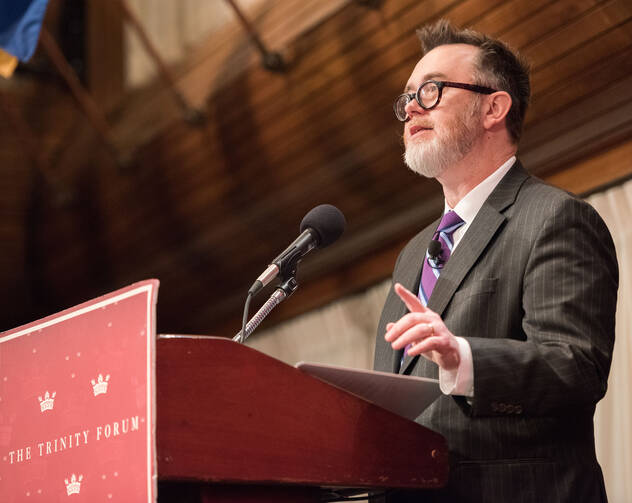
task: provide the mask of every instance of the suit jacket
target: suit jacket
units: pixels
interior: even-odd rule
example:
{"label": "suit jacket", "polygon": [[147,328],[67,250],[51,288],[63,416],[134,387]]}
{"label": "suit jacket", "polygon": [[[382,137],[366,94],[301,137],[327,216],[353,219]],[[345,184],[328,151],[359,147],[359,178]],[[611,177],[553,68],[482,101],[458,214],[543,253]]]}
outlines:
{"label": "suit jacket", "polygon": [[[593,422],[595,404],[605,395],[613,345],[618,272],[613,242],[605,224],[593,208],[584,201],[531,177],[517,161],[485,202],[443,269],[427,306],[439,314],[453,334],[467,338],[472,350],[474,375],[474,397],[441,396],[416,421],[446,436],[451,453],[451,473],[446,489],[420,493],[393,493],[388,501],[565,502],[606,502],[602,473],[595,457]],[[438,378],[438,366],[422,357],[407,357],[399,371],[400,351],[394,351],[383,338],[387,321],[396,321],[408,311],[391,288],[379,322],[374,367],[381,370]],[[400,253],[392,279],[416,293],[427,246],[438,224],[438,220],[414,237]]]}

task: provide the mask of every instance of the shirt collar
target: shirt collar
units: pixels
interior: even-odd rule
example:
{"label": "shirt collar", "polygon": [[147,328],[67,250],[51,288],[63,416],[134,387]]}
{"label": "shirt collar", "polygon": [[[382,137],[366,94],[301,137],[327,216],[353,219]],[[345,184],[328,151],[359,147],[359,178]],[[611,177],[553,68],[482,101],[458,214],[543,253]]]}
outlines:
{"label": "shirt collar", "polygon": [[446,200],[444,203],[444,213],[453,210],[461,217],[464,222],[468,223],[472,221],[488,197],[500,181],[513,165],[516,160],[516,156],[512,156],[504,163],[463,197],[455,207],[451,209]]}

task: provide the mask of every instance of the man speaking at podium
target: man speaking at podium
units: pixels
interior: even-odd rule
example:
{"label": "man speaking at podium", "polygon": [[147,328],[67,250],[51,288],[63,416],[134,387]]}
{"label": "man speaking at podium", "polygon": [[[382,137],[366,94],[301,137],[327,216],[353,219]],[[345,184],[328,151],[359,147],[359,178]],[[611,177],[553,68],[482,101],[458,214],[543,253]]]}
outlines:
{"label": "man speaking at podium", "polygon": [[446,437],[450,453],[450,474],[447,486],[439,491],[386,493],[388,502],[607,502],[602,474],[595,454],[593,424],[595,405],[605,394],[613,347],[618,271],[613,242],[603,221],[589,204],[530,176],[515,157],[530,93],[528,69],[525,63],[503,43],[469,30],[457,30],[444,20],[418,31],[424,53],[394,105],[397,118],[404,123],[405,161],[411,170],[441,182],[445,199],[444,216],[416,235],[399,255],[378,330],[375,369],[440,379],[443,394],[416,421]]}

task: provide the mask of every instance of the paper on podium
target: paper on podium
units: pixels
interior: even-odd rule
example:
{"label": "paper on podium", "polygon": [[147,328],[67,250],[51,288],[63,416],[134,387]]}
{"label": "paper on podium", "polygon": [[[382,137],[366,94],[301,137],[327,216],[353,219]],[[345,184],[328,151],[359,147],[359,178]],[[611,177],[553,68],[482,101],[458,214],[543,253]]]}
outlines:
{"label": "paper on podium", "polygon": [[438,380],[434,379],[403,375],[370,370],[358,369],[307,362],[298,362],[296,367],[308,374],[351,393],[392,412],[409,419],[414,420],[441,394]]}

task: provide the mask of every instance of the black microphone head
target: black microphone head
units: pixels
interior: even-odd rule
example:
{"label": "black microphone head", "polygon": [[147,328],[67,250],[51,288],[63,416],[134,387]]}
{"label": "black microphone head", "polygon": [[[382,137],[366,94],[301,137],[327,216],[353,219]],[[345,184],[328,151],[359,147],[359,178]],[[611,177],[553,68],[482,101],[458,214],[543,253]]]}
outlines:
{"label": "black microphone head", "polygon": [[441,242],[435,239],[431,240],[428,246],[428,251],[429,257],[435,260],[441,255],[442,251],[442,249]]}
{"label": "black microphone head", "polygon": [[300,231],[301,233],[310,227],[318,236],[318,243],[317,248],[323,248],[333,243],[341,236],[345,229],[346,225],[346,221],[344,216],[340,210],[334,206],[329,204],[322,204],[309,211],[304,217],[300,225]]}

